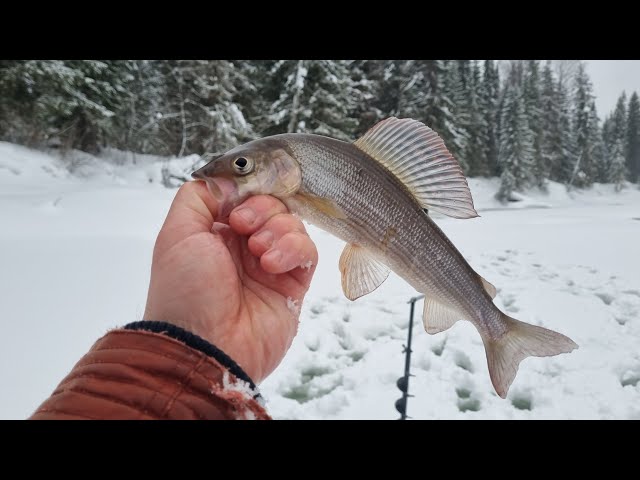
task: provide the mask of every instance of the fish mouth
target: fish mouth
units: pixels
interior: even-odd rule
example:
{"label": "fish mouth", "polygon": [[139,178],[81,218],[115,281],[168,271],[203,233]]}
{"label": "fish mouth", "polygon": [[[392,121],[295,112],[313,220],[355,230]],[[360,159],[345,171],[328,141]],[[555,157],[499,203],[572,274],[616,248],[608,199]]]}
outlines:
{"label": "fish mouth", "polygon": [[244,199],[240,194],[237,183],[233,179],[224,177],[195,177],[194,171],[194,177],[205,181],[209,192],[216,201],[218,205],[218,209],[216,221],[227,218],[233,209],[241,203]]}

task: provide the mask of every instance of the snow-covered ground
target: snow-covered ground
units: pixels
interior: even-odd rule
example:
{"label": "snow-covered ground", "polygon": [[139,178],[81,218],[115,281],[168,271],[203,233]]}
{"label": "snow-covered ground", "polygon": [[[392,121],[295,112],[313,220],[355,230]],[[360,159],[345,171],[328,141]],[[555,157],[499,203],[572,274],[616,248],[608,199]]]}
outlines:
{"label": "snow-covered ground", "polygon": [[[476,270],[498,288],[497,305],[516,318],[565,332],[581,346],[569,355],[524,360],[506,401],[499,398],[491,388],[481,339],[469,322],[459,322],[449,331],[433,336],[424,333],[420,319],[422,302],[418,302],[414,336],[408,415],[414,418],[640,418],[640,191],[633,185],[617,195],[609,184],[570,194],[561,185],[551,184],[549,193],[529,192],[520,202],[504,206],[491,198],[497,187],[496,180],[469,180],[480,219],[458,220],[441,217],[435,219]],[[0,141],[0,312],[3,327],[0,339],[0,418],[25,418],[38,406],[94,341],[108,329],[140,318],[144,307],[153,242],[175,191],[161,186],[161,164],[154,157],[131,157],[111,151],[116,162],[81,155],[74,159],[72,175],[60,159]],[[260,387],[275,418],[392,419],[399,417],[393,406],[400,393],[395,384],[405,368],[402,346],[406,341],[410,298],[418,293],[393,274],[377,291],[352,303],[342,296],[337,263],[343,244],[322,230],[308,228],[318,245],[321,259],[314,282],[303,307],[299,334],[280,368]],[[191,168],[195,158],[171,161],[175,173]]]}

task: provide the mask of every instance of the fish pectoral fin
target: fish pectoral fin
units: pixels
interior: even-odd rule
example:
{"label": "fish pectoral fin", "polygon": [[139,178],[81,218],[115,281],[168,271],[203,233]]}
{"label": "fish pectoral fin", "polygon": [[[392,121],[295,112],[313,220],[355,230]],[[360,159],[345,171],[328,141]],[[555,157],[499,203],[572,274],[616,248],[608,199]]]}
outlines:
{"label": "fish pectoral fin", "polygon": [[473,200],[465,177],[459,164],[451,154],[438,134],[421,122],[411,119],[401,119],[390,117],[376,124],[353,144],[380,163],[405,185],[423,208],[435,211],[454,218],[473,218],[478,216],[473,204]]}
{"label": "fish pectoral fin", "polygon": [[385,281],[391,271],[387,266],[380,262],[366,249],[358,245],[352,244],[347,244],[342,253],[339,262],[343,292],[348,299],[354,300],[371,292],[381,285]]}
{"label": "fish pectoral fin", "polygon": [[343,219],[347,218],[346,214],[338,207],[334,201],[328,198],[322,197],[307,193],[299,192],[294,196],[294,200],[302,204],[307,208],[310,208],[319,211],[325,215],[332,218]]}
{"label": "fish pectoral fin", "polygon": [[496,287],[485,279],[482,276],[478,275],[485,290],[491,297],[493,299],[496,297],[497,293]]}
{"label": "fish pectoral fin", "polygon": [[455,323],[463,317],[460,314],[454,310],[432,299],[425,297],[424,303],[423,316],[424,327],[427,333],[432,334],[439,333],[448,329]]}

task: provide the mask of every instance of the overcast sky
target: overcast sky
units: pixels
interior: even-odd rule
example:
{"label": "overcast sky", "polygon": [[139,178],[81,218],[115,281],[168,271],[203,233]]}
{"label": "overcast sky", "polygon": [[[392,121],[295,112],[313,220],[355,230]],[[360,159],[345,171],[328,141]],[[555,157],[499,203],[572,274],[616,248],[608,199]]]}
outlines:
{"label": "overcast sky", "polygon": [[594,93],[596,96],[596,107],[601,121],[615,108],[615,104],[619,96],[624,89],[627,93],[627,98],[635,90],[640,96],[640,60],[589,60],[587,63],[587,68],[594,87]]}

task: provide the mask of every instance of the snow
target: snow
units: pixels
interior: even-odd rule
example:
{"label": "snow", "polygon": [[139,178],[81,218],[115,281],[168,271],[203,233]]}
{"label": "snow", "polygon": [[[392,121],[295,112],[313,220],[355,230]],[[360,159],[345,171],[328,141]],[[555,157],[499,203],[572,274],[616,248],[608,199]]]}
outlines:
{"label": "snow", "polygon": [[[469,322],[458,322],[450,330],[433,336],[424,333],[419,316],[423,301],[416,303],[413,345],[407,414],[413,418],[496,419],[587,418],[640,419],[640,255],[636,252],[640,237],[640,190],[630,184],[617,195],[614,185],[594,185],[591,189],[567,191],[563,186],[550,182],[548,193],[533,191],[518,195],[519,201],[501,205],[494,197],[500,180],[469,179],[480,218],[460,221],[439,216],[434,218],[479,273],[497,287],[496,304],[513,317],[560,331],[575,340],[581,348],[568,355],[524,360],[506,401],[497,397],[490,383],[480,336]],[[140,319],[144,309],[153,242],[176,190],[162,187],[162,166],[183,177],[192,167],[196,158],[167,160],[112,151],[100,158],[75,153],[65,159],[0,142],[0,303],[4,330],[0,343],[0,377],[5,395],[0,395],[0,418],[26,418],[43,401],[86,351],[107,329]],[[309,225],[308,230],[317,243],[320,256],[312,286],[302,306],[298,337],[278,369],[259,387],[274,418],[398,419],[393,402],[402,395],[394,383],[403,373],[409,309],[408,300],[417,293],[394,274],[376,291],[352,303],[343,296],[337,264],[344,243]]]}
{"label": "snow", "polygon": [[301,307],[299,303],[299,300],[295,300],[290,297],[287,297],[286,301],[287,307],[292,314],[296,315],[300,313]]}

